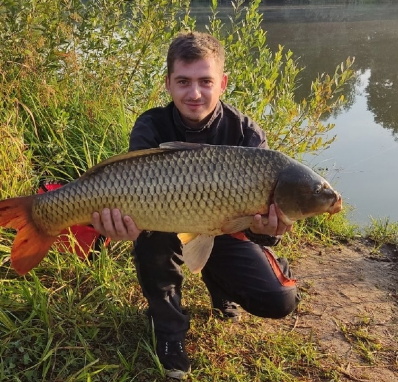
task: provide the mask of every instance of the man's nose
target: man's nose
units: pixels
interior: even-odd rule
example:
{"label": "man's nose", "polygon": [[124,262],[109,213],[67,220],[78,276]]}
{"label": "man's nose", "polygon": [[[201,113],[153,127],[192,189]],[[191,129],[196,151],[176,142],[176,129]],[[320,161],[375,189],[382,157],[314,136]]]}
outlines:
{"label": "man's nose", "polygon": [[200,98],[201,94],[199,84],[193,82],[190,88],[190,90],[189,95],[191,99],[196,99]]}

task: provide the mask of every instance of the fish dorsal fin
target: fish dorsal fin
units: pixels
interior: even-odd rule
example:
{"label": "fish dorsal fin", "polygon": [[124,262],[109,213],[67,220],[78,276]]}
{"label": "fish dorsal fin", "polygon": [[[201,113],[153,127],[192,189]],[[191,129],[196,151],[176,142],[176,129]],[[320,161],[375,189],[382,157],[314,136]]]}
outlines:
{"label": "fish dorsal fin", "polygon": [[174,142],[169,142],[161,143],[159,147],[162,149],[177,150],[195,150],[200,149],[204,147],[209,147],[213,145],[187,142],[176,141],[172,141]]}
{"label": "fish dorsal fin", "polygon": [[159,147],[155,148],[146,149],[133,151],[126,153],[113,156],[101,162],[87,170],[83,175],[89,175],[110,164],[121,161],[125,160],[153,155],[160,154],[166,152],[176,151],[193,150],[202,148],[204,146],[210,146],[210,145],[182,142],[177,141],[173,142],[162,143]]}
{"label": "fish dorsal fin", "polygon": [[172,151],[176,151],[176,149],[166,148],[162,148],[155,148],[133,151],[113,156],[101,162],[87,170],[83,175],[89,175],[110,164],[130,159],[135,158],[143,157],[162,153]]}

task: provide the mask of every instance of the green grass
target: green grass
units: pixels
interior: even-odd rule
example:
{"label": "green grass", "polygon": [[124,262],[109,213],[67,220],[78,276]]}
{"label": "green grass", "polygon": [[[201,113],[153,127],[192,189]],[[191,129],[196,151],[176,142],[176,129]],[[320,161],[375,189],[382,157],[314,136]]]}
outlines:
{"label": "green grass", "polygon": [[283,245],[276,248],[277,255],[293,260],[299,259],[302,248],[309,243],[320,243],[324,246],[329,246],[341,243],[346,243],[360,235],[360,227],[352,223],[348,220],[348,216],[352,208],[346,205],[341,212],[332,216],[325,214],[299,221],[294,224],[292,232],[285,235]]}
{"label": "green grass", "polygon": [[376,336],[369,333],[368,329],[370,322],[370,317],[358,317],[356,322],[351,322],[346,324],[338,323],[341,331],[347,340],[352,346],[353,348],[368,364],[373,365],[376,363],[376,356],[383,348],[380,340]]}
{"label": "green grass", "polygon": [[388,244],[396,246],[398,245],[398,222],[393,222],[388,218],[382,218],[376,219],[372,217],[370,218],[371,222],[364,228],[364,235],[368,238],[373,241],[376,251],[380,249],[384,245]]}

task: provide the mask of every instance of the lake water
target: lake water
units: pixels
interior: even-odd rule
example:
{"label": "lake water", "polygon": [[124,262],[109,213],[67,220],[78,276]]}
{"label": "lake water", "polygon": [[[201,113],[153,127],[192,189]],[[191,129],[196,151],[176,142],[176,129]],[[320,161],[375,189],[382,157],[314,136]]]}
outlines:
{"label": "lake water", "polygon": [[[377,219],[389,218],[393,222],[398,222],[398,9],[396,2],[373,5],[337,3],[330,5],[300,5],[264,6],[260,8],[264,16],[263,28],[267,31],[267,41],[270,48],[275,51],[280,44],[292,50],[300,65],[304,67],[298,96],[306,96],[309,92],[310,82],[320,73],[326,72],[332,74],[337,66],[349,56],[355,56],[354,70],[357,74],[357,81],[344,91],[349,103],[338,115],[328,120],[336,125],[329,135],[337,135],[337,138],[328,149],[316,156],[305,156],[305,161],[310,167],[327,169],[325,176],[343,196],[343,200],[355,209],[348,215],[352,221],[362,226],[370,224],[370,216]],[[230,13],[230,8],[220,8],[222,14]]]}

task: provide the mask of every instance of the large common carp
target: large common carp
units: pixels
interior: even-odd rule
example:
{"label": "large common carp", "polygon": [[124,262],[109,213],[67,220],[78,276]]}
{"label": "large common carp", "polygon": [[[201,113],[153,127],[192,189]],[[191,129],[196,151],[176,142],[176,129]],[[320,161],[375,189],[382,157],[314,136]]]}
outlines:
{"label": "large common carp", "polygon": [[123,215],[130,215],[139,229],[145,230],[182,233],[184,259],[191,271],[198,272],[205,264],[213,246],[214,236],[239,232],[249,227],[255,213],[266,216],[270,204],[274,202],[279,219],[290,226],[296,220],[324,213],[334,214],[342,209],[342,197],[331,187],[327,181],[303,164],[277,151],[258,148],[206,145],[177,142],[163,144],[158,148],[131,152],[110,158],[88,170],[84,175],[59,189],[43,194],[9,199],[0,201],[0,226],[18,230],[11,252],[11,263],[16,272],[22,275],[28,272],[42,260],[61,231],[73,225],[90,223],[92,213],[107,207],[120,209]]}

